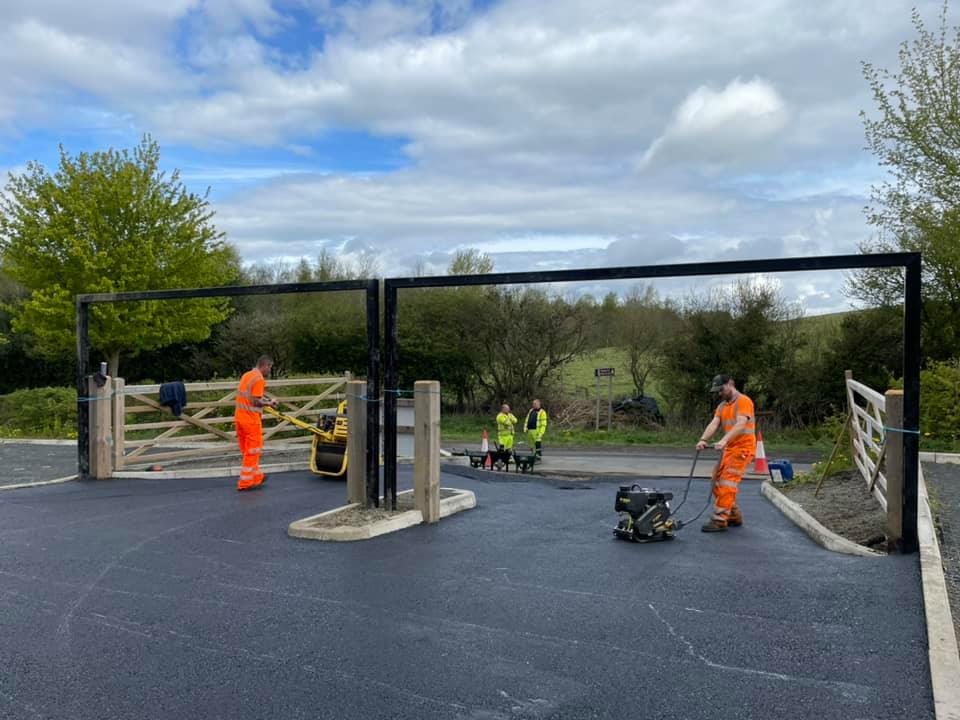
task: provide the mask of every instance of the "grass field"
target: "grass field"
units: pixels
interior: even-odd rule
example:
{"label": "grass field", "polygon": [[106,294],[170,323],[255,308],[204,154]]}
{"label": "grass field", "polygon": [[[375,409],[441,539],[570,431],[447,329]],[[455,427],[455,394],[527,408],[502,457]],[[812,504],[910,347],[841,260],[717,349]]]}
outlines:
{"label": "grass field", "polygon": [[[596,380],[593,369],[611,367],[615,369],[612,385],[613,399],[632,397],[634,393],[634,387],[629,368],[629,356],[625,349],[610,347],[596,350],[566,364],[561,375],[561,398],[566,399],[596,399]],[[656,378],[649,377],[646,384],[645,393],[660,400]],[[608,385],[608,378],[601,378],[600,393],[603,400],[607,397]]]}

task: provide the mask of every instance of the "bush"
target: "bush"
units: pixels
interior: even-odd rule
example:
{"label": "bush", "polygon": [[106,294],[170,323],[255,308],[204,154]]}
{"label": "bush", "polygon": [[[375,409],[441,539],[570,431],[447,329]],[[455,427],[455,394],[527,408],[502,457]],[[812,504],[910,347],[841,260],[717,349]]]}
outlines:
{"label": "bush", "polygon": [[960,359],[947,362],[935,362],[921,372],[921,414],[920,427],[924,437],[948,440],[960,439]]}
{"label": "bush", "polygon": [[76,392],[73,388],[53,387],[18,390],[9,394],[0,396],[0,435],[8,437],[75,437],[76,425]]}

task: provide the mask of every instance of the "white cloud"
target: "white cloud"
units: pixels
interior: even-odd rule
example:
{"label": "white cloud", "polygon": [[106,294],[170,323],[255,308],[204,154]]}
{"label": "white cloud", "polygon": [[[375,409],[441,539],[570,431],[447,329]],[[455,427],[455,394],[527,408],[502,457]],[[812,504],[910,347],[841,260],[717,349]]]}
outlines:
{"label": "white cloud", "polygon": [[[324,246],[351,253],[364,243],[379,249],[391,274],[409,271],[419,258],[442,269],[456,246],[479,245],[513,266],[540,268],[851,252],[866,232],[860,206],[880,170],[865,157],[858,111],[872,104],[858,65],[865,58],[894,68],[897,42],[910,37],[910,0],[892,0],[864,8],[844,0],[798,3],[793,0],[656,0],[640,3],[623,0],[502,0],[483,13],[469,13],[470,0],[151,0],[78,3],[67,0],[6,0],[0,36],[0,143],[10,147],[25,129],[75,130],[79,122],[104,137],[113,126],[131,135],[151,131],[162,141],[226,152],[235,147],[285,148],[321,169],[291,176],[272,158],[255,167],[213,160],[184,167],[185,178],[244,187],[217,203],[219,221],[249,260],[313,255]],[[322,174],[325,153],[312,157],[311,141],[332,128],[405,138],[412,167],[380,175]],[[829,283],[798,290],[818,302],[841,302]],[[934,18],[941,0],[923,0],[920,12]],[[307,17],[299,28],[285,12],[292,8]]]}
{"label": "white cloud", "polygon": [[656,161],[664,162],[681,160],[694,161],[700,164],[732,163],[739,166],[744,159],[767,152],[768,144],[787,123],[788,116],[784,101],[773,86],[758,77],[743,83],[740,78],[736,78],[720,91],[702,85],[688,95],[676,110],[670,124],[642,155],[640,166],[645,167]]}

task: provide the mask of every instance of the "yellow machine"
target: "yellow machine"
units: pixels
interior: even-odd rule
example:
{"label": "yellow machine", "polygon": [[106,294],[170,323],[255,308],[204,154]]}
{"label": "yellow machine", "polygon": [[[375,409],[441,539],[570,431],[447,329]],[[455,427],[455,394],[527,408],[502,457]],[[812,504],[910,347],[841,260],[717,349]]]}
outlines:
{"label": "yellow machine", "polygon": [[338,404],[336,417],[329,417],[324,415],[319,418],[316,426],[297,418],[282,413],[268,406],[264,407],[265,412],[313,434],[311,449],[310,470],[316,475],[338,479],[345,479],[348,464],[347,447],[348,428],[347,401],[343,400]]}

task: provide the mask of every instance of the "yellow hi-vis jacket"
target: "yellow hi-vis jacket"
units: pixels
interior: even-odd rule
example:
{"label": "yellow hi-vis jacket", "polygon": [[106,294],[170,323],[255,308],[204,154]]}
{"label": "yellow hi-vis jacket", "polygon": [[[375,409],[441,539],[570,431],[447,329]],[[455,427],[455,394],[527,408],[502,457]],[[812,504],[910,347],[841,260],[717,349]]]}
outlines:
{"label": "yellow hi-vis jacket", "polygon": [[511,413],[501,413],[496,416],[497,429],[498,437],[512,437],[514,434],[514,429],[518,419]]}
{"label": "yellow hi-vis jacket", "polygon": [[529,427],[531,414],[535,412],[531,407],[527,414],[524,423],[524,428],[528,434],[532,436],[535,441],[539,441],[545,433],[547,425],[547,412],[542,407],[538,412],[535,430]]}

